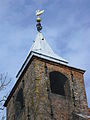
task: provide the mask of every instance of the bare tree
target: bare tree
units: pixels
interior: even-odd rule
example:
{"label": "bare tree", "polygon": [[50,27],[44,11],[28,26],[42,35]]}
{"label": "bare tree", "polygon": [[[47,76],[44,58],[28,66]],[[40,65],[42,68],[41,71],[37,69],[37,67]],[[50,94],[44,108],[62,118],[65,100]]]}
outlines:
{"label": "bare tree", "polygon": [[[9,91],[8,90],[8,85],[10,84],[11,80],[12,79],[8,78],[8,74],[6,73],[7,74],[2,74],[1,72],[0,77],[0,113],[2,113],[4,109],[4,106],[3,105],[7,97]],[[5,118],[5,116],[2,116],[1,120],[4,120]],[[1,115],[0,114],[0,116],[1,116]]]}

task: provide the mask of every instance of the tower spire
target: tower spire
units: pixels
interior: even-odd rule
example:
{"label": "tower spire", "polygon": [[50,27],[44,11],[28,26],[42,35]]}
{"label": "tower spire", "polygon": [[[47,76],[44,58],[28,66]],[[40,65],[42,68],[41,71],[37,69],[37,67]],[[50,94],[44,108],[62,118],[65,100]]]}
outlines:
{"label": "tower spire", "polygon": [[36,10],[36,14],[37,18],[36,17],[37,25],[36,23],[37,31],[40,32],[42,30],[41,21],[40,15],[43,14],[44,10]]}

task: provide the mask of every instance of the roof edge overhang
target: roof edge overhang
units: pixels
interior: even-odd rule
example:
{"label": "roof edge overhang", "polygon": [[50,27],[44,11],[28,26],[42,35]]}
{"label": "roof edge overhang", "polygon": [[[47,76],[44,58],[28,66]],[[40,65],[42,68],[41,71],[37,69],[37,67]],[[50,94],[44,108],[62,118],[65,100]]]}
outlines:
{"label": "roof edge overhang", "polygon": [[48,57],[44,55],[36,53],[32,51],[33,52],[30,52],[25,61],[18,73],[16,77],[17,79],[16,83],[12,89],[9,95],[4,104],[4,107],[6,107],[8,103],[16,89],[20,81],[20,76],[21,78],[22,74],[30,61],[31,61],[33,57],[36,57],[43,60],[51,62],[58,64],[60,64],[70,68],[71,70],[74,69],[78,71],[79,71],[84,74],[85,72],[85,70],[84,70],[70,66],[66,63],[64,63],[64,62],[57,59],[51,58],[53,57]]}
{"label": "roof edge overhang", "polygon": [[61,59],[56,59],[56,58],[45,55],[37,52],[31,51],[28,55],[21,68],[17,74],[16,77],[17,79],[19,77],[27,65],[30,60],[33,56],[39,57],[46,60],[60,64],[64,65],[71,68],[76,69],[80,71],[85,72],[85,70],[71,66],[68,64],[68,62],[60,60]]}
{"label": "roof edge overhang", "polygon": [[83,118],[88,118],[86,119],[90,118],[90,116],[83,114],[74,113],[76,114],[76,115]]}
{"label": "roof edge overhang", "polygon": [[20,75],[25,68],[28,63],[32,57],[33,55],[38,57],[43,58],[47,60],[52,61],[58,63],[64,64],[68,64],[68,61],[64,61],[50,56],[48,56],[44,54],[38,53],[40,52],[31,51],[28,55],[23,64],[21,67],[21,68],[17,74],[16,77],[17,79],[19,75],[20,77]]}
{"label": "roof edge overhang", "polygon": [[23,64],[21,68],[18,73],[17,72],[16,78],[18,78],[25,68],[28,63],[32,57],[32,56],[36,56],[41,58],[44,59],[54,62],[65,65],[69,67],[71,67],[75,69],[81,70],[81,71],[85,72],[85,70],[73,67],[67,64],[69,63],[66,61],[62,61],[64,60],[57,59],[53,57],[42,54],[37,52],[31,51],[28,55]]}
{"label": "roof edge overhang", "polygon": [[[7,105],[9,101],[13,95],[19,84],[21,80],[23,72],[26,70],[24,69],[22,73],[22,74],[19,75],[17,79],[15,84],[12,89],[5,102],[3,106],[6,107],[7,107]],[[30,62],[31,63],[33,58],[34,57],[31,57]],[[27,70],[28,63],[27,66],[25,67]]]}

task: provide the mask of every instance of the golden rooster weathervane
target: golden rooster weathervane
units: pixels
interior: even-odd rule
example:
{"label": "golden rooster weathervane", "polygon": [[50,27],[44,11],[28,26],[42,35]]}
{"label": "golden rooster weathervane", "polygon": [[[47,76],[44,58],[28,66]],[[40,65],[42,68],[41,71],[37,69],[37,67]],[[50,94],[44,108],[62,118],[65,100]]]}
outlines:
{"label": "golden rooster weathervane", "polygon": [[41,20],[40,15],[44,13],[44,10],[36,10],[36,14],[37,18],[36,19],[37,23],[36,28],[37,26],[37,30],[39,33],[42,29],[41,22],[40,24]]}

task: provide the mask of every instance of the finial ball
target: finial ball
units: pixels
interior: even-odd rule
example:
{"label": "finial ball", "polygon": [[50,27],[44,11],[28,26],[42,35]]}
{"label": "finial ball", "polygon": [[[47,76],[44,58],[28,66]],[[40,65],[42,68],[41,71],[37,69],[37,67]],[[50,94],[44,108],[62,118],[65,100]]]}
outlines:
{"label": "finial ball", "polygon": [[36,13],[37,18],[36,19],[37,23],[36,28],[37,26],[37,30],[39,33],[42,29],[41,22],[40,24],[41,20],[40,15],[43,14],[44,10],[37,10]]}
{"label": "finial ball", "polygon": [[37,22],[41,22],[41,18],[39,16],[36,20]]}

